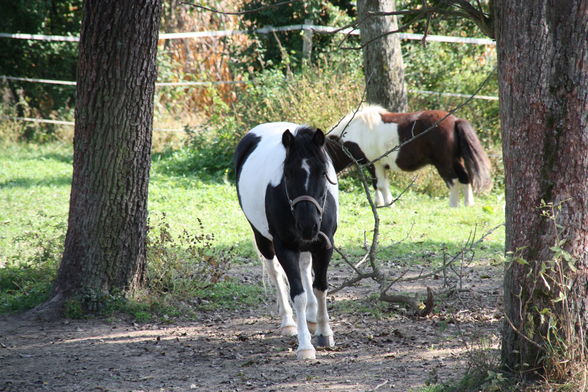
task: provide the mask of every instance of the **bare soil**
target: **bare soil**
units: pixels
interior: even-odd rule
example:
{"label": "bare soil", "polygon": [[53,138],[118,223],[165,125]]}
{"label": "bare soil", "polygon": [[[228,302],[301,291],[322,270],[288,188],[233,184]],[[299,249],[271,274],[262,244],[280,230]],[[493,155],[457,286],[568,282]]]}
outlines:
{"label": "bare soil", "polygon": [[[461,290],[444,298],[436,297],[435,314],[424,318],[412,317],[397,306],[388,305],[390,311],[381,314],[365,311],[366,297],[375,288],[367,281],[333,295],[330,312],[336,343],[336,348],[318,350],[316,360],[296,361],[296,338],[280,336],[277,332],[278,321],[272,292],[268,293],[268,301],[255,307],[202,313],[197,321],[173,321],[166,323],[137,324],[123,319],[109,321],[97,319],[85,320],[68,320],[52,323],[24,321],[16,317],[0,318],[0,391],[57,391],[62,392],[84,391],[323,391],[410,391],[430,383],[443,383],[459,377],[471,363],[480,360],[480,350],[495,353],[500,324],[501,270],[498,266],[468,270]],[[441,280],[437,279],[397,288],[405,292],[424,292],[427,285],[439,293]],[[343,271],[334,268],[332,282],[341,282]],[[363,306],[353,306],[355,300]],[[481,338],[490,343],[480,344]]]}

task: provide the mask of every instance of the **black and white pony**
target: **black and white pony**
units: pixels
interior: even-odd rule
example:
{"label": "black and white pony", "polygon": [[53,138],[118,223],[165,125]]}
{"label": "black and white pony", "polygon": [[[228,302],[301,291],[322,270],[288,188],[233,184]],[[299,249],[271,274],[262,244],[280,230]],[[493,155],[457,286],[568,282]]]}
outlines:
{"label": "black and white pony", "polygon": [[[461,190],[464,195],[464,205],[469,206],[474,204],[473,191],[485,191],[491,188],[490,162],[473,128],[469,122],[443,111],[423,111],[411,113],[391,113],[379,106],[368,106],[356,112],[349,114],[332,129],[328,136],[334,143],[329,143],[329,151],[337,172],[352,164],[352,160],[340,148],[342,142],[357,161],[364,163],[380,158],[370,168],[375,179],[376,197],[376,206],[390,205],[393,199],[389,189],[388,170],[414,171],[428,164],[434,165],[450,190],[449,203],[451,207],[458,207]],[[390,150],[395,150],[385,156]]]}
{"label": "black and white pony", "polygon": [[[316,354],[311,341],[310,330],[315,330],[316,341],[319,346],[334,346],[333,333],[329,325],[326,302],[327,288],[327,270],[333,250],[333,236],[337,227],[338,205],[338,190],[334,168],[325,150],[325,137],[322,131],[308,127],[286,122],[260,124],[248,132],[238,144],[235,155],[237,190],[241,207],[253,230],[256,245],[272,281],[276,285],[282,335],[298,335],[297,358],[302,359],[314,359]],[[295,323],[289,301],[284,273],[289,283],[289,292],[296,314]]]}

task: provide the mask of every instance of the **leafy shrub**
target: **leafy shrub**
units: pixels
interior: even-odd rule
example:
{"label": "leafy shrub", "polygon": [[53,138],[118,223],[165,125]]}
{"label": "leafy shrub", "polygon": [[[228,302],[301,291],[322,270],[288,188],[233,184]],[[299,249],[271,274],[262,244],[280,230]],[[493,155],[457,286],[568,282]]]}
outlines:
{"label": "leafy shrub", "polygon": [[323,65],[304,65],[299,72],[289,73],[284,69],[268,69],[255,76],[255,82],[240,92],[237,100],[232,104],[225,103],[220,96],[211,93],[214,103],[210,110],[210,115],[202,130],[190,132],[184,148],[168,153],[172,156],[165,168],[174,174],[222,179],[233,170],[232,157],[237,143],[244,134],[258,124],[275,121],[288,121],[316,126],[327,132],[334,121],[344,115],[347,108],[355,106],[360,99],[362,91],[360,69],[353,64],[353,59],[345,59],[338,63],[329,63],[327,58],[323,58]]}
{"label": "leafy shrub", "polygon": [[[77,53],[77,44],[72,42],[34,41],[3,38],[3,48],[0,52],[0,64],[2,64],[2,73],[6,75],[36,78],[67,80],[75,80]],[[81,0],[55,0],[50,2],[5,1],[0,4],[0,31],[11,33],[74,35],[79,34],[81,22]],[[73,105],[75,89],[68,86],[60,86],[34,83],[10,81],[7,86],[16,101],[20,94],[31,108],[46,116],[55,109]],[[23,93],[19,94],[20,89]]]}
{"label": "leafy shrub", "polygon": [[196,234],[191,234],[185,231],[176,238],[171,233],[164,214],[161,222],[154,228],[150,230],[147,248],[147,288],[151,294],[158,296],[170,295],[177,298],[190,298],[196,290],[208,288],[227,279],[226,274],[230,265],[230,250],[213,251],[212,246],[214,239],[214,235],[205,233],[201,221],[197,219],[199,225],[200,233]]}

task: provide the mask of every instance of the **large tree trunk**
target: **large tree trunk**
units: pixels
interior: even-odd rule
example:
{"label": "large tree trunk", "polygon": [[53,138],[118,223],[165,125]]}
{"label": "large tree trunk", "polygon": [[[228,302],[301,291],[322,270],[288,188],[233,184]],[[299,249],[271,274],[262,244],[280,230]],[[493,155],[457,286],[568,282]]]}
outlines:
{"label": "large tree trunk", "polygon": [[157,43],[162,0],[113,0],[87,1],[85,5],[79,52],[73,174],[68,226],[63,257],[51,300],[37,309],[37,313],[48,317],[60,315],[64,301],[75,298],[86,311],[95,309],[106,294],[125,293],[141,283],[145,271],[147,199],[149,175]]}
{"label": "large tree trunk", "polygon": [[392,34],[385,34],[398,29],[396,16],[368,16],[368,12],[395,12],[395,0],[358,0],[357,4],[359,25],[361,42],[363,46],[363,55],[364,71],[367,87],[367,102],[374,104],[378,104],[393,112],[405,112],[407,108],[407,97],[404,76],[404,69],[399,36]]}
{"label": "large tree trunk", "polygon": [[[505,278],[505,313],[507,318],[503,335],[502,356],[505,365],[516,371],[546,372],[553,363],[554,348],[568,351],[564,355],[577,355],[576,360],[586,353],[588,320],[588,1],[582,0],[531,2],[524,0],[495,0],[496,29],[499,67],[500,115],[502,126],[506,189],[506,248],[514,260],[507,266]],[[565,250],[570,256],[568,262],[557,248]],[[565,343],[558,347],[556,338],[563,338]],[[548,329],[549,319],[555,324]]]}

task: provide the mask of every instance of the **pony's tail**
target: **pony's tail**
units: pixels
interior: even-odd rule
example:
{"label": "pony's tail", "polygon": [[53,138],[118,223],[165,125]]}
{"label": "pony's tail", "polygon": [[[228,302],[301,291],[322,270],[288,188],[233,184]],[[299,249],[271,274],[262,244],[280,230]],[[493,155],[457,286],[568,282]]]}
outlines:
{"label": "pony's tail", "polygon": [[462,119],[458,119],[455,124],[455,131],[457,136],[459,148],[459,155],[464,159],[465,167],[474,190],[477,192],[484,192],[490,190],[492,186],[491,167],[490,161],[487,156],[471,124],[466,120]]}

